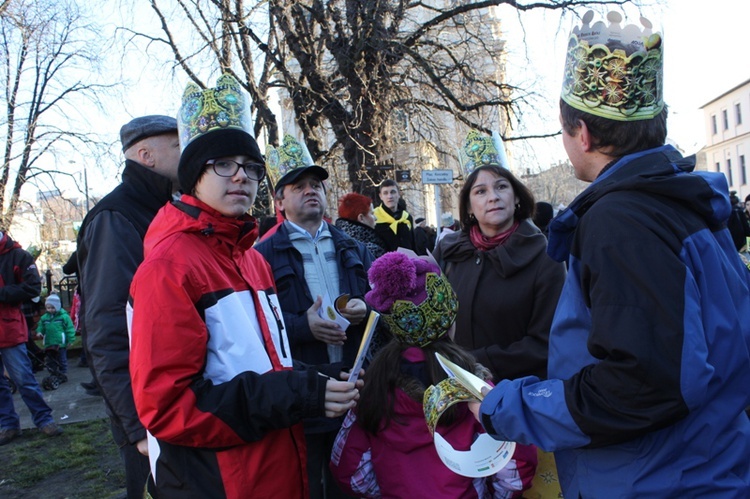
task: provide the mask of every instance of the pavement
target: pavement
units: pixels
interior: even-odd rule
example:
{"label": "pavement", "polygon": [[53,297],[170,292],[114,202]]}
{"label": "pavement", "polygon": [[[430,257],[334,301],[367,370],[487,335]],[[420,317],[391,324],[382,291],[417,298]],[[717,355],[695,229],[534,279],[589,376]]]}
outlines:
{"label": "pavement", "polygon": [[[68,381],[60,385],[58,389],[49,391],[42,389],[45,401],[53,410],[53,417],[58,424],[65,424],[107,418],[105,407],[102,397],[86,395],[84,388],[80,386],[80,382],[90,382],[92,377],[89,368],[78,367],[78,352],[72,350],[68,355]],[[15,410],[19,414],[22,429],[34,428],[30,412],[17,391],[13,396]],[[50,373],[44,370],[34,373],[41,387],[42,380]]]}

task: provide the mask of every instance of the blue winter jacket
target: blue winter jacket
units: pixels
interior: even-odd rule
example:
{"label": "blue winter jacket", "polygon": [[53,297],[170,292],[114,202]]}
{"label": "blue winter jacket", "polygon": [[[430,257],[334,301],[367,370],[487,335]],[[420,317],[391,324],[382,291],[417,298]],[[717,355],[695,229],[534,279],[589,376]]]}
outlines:
{"label": "blue winter jacket", "polygon": [[750,497],[750,423],[744,410],[750,403],[750,275],[738,257],[725,223],[730,211],[726,180],[720,173],[693,172],[695,157],[684,158],[670,145],[626,156],[607,169],[550,224],[549,255],[558,260],[568,259],[569,271],[550,332],[549,379],[543,382],[533,377],[501,382],[482,402],[482,424],[497,438],[529,443],[554,452],[564,496],[573,498],[656,497]]}

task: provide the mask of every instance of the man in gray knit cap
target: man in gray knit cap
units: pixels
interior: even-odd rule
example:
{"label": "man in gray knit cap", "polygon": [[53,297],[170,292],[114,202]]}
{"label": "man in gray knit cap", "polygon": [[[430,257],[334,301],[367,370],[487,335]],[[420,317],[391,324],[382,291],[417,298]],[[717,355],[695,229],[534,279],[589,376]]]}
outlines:
{"label": "man in gray knit cap", "polygon": [[180,154],[176,120],[170,116],[152,115],[133,119],[121,128],[120,133],[125,161],[122,183],[100,201],[86,216],[79,232],[77,250],[80,282],[82,334],[88,360],[110,417],[113,437],[120,450],[125,466],[128,498],[142,497],[149,472],[145,429],[138,419],[133,399],[129,368],[129,346],[126,315],[126,304],[132,279],[143,258],[143,240],[149,225],[160,208],[170,200],[179,187],[177,172]]}

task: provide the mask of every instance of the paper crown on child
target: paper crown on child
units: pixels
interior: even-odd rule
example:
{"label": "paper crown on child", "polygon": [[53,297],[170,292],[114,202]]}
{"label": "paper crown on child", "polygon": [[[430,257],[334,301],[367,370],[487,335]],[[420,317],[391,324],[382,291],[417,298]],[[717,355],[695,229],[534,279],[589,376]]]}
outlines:
{"label": "paper crown on child", "polygon": [[274,147],[270,144],[266,146],[266,164],[268,175],[274,186],[275,191],[284,186],[293,183],[301,175],[307,171],[315,174],[320,180],[324,180],[328,178],[328,172],[320,166],[315,165],[307,147],[304,143],[297,140],[290,134],[285,134],[279,147]]}
{"label": "paper crown on child", "polygon": [[561,98],[571,107],[593,115],[619,121],[632,121],[650,119],[658,115],[664,107],[663,94],[663,46],[661,34],[652,32],[652,23],[641,16],[640,22],[644,29],[632,24],[621,27],[622,15],[617,12],[610,12],[607,16],[609,27],[602,20],[590,25],[594,17],[594,11],[589,11],[582,17],[583,25],[574,28],[570,34],[565,65]]}
{"label": "paper crown on child", "polygon": [[509,165],[502,139],[498,132],[493,132],[491,136],[485,135],[476,130],[471,130],[465,138],[463,147],[459,150],[459,161],[465,175],[468,175],[478,168],[484,166],[497,166],[509,169]]}
{"label": "paper crown on child", "polygon": [[178,174],[181,187],[184,192],[190,193],[203,171],[206,161],[220,157],[240,155],[248,156],[251,160],[262,164],[264,161],[254,137],[251,118],[250,97],[232,75],[225,73],[218,78],[215,88],[201,89],[197,84],[190,82],[183,93],[182,104],[178,113],[177,123],[181,153]]}
{"label": "paper crown on child", "polygon": [[458,300],[449,282],[440,272],[440,268],[435,263],[399,252],[389,252],[374,261],[368,273],[372,290],[367,293],[365,298],[368,304],[378,311],[393,335],[400,342],[420,347],[425,346],[446,334],[454,323],[458,309]]}

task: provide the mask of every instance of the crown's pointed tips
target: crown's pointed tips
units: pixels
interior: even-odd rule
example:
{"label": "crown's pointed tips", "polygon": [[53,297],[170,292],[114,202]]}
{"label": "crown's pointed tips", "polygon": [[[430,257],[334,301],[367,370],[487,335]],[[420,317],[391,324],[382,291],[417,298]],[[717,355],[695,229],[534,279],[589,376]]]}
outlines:
{"label": "crown's pointed tips", "polygon": [[607,15],[607,19],[613,24],[617,24],[621,22],[623,18],[623,16],[618,12],[614,11],[610,11]]}
{"label": "crown's pointed tips", "polygon": [[595,14],[593,10],[588,10],[584,15],[582,19],[582,20],[585,24],[589,24],[593,19]]}

